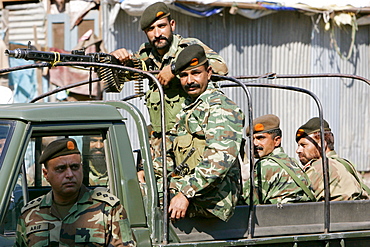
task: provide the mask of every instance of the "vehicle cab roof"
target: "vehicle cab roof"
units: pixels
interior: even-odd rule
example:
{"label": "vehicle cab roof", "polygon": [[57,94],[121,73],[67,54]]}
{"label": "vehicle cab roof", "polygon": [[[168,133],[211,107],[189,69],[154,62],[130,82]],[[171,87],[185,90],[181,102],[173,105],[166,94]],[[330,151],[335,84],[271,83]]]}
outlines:
{"label": "vehicle cab roof", "polygon": [[19,103],[4,105],[0,105],[0,119],[23,120],[34,122],[77,121],[94,121],[117,120],[124,120],[124,119],[118,110],[113,106],[99,102],[56,102],[52,103]]}

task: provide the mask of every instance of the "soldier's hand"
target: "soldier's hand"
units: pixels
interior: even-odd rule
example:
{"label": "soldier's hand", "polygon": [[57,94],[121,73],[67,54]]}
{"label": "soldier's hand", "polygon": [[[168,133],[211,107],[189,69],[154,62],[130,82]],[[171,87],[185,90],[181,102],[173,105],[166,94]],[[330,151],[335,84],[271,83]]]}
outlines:
{"label": "soldier's hand", "polygon": [[157,76],[157,77],[159,81],[163,86],[167,86],[171,80],[176,76],[172,74],[171,70],[171,66],[169,65],[163,68]]}
{"label": "soldier's hand", "polygon": [[123,64],[124,64],[129,60],[130,60],[132,56],[125,48],[121,48],[121,49],[116,50],[110,53],[110,55],[112,55],[117,59]]}
{"label": "soldier's hand", "polygon": [[137,173],[138,179],[140,183],[145,183],[145,175],[144,170],[139,171]]}
{"label": "soldier's hand", "polygon": [[178,194],[171,199],[169,209],[170,218],[173,220],[176,219],[184,218],[188,207],[189,205],[189,201],[185,196],[183,193],[179,192]]}

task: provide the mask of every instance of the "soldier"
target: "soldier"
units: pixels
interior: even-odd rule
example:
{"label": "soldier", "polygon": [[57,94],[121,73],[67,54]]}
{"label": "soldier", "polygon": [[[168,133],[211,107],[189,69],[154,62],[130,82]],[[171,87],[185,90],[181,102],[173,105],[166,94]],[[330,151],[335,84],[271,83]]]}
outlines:
{"label": "soldier", "polygon": [[21,213],[17,228],[17,237],[16,246],[84,246],[89,245],[120,246],[135,246],[132,236],[125,210],[116,197],[101,188],[92,191],[85,187],[82,183],[83,174],[81,160],[81,155],[77,147],[75,140],[71,138],[65,138],[51,142],[45,149],[40,158],[40,164],[44,164],[43,172],[46,179],[50,184],[52,189],[49,193],[33,200],[23,207]]}
{"label": "soldier", "polygon": [[[171,19],[169,9],[167,5],[161,2],[157,2],[147,7],[142,15],[140,22],[141,29],[145,32],[149,42],[141,45],[138,52],[134,55],[129,54],[125,47],[110,53],[125,64],[134,56],[144,61],[148,70],[161,70],[157,77],[160,82],[163,86],[166,100],[165,101],[166,132],[169,132],[175,123],[176,116],[181,109],[181,105],[187,96],[182,89],[178,78],[176,78],[171,67],[179,54],[184,48],[192,44],[200,44],[204,49],[214,72],[221,75],[226,75],[228,70],[223,58],[199,40],[194,38],[184,38],[179,35],[174,33],[176,25],[175,20]],[[153,130],[151,137],[151,144],[153,149],[153,159],[161,156],[161,123],[160,110],[159,93],[154,83],[150,83],[150,89],[146,94],[146,102],[148,109]]]}
{"label": "soldier", "polygon": [[177,116],[177,122],[171,132],[170,138],[173,144],[174,170],[170,172],[170,191],[173,196],[170,201],[169,210],[171,219],[178,219],[188,216],[218,217],[226,222],[232,215],[240,193],[240,173],[237,161],[237,156],[240,151],[244,121],[244,115],[239,107],[220,91],[216,89],[212,83],[208,83],[212,73],[212,69],[209,65],[206,55],[202,46],[195,44],[187,47],[180,53],[174,67],[174,71],[178,76],[184,90],[188,95],[183,108]]}
{"label": "soldier", "polygon": [[108,183],[108,177],[106,164],[105,157],[104,145],[104,141],[102,136],[88,136],[90,137],[85,137],[87,143],[88,141],[89,149],[89,154],[85,156],[87,156],[87,158],[89,166],[89,185],[93,186],[100,185],[107,185]]}
{"label": "soldier", "polygon": [[[334,137],[328,124],[324,119],[324,128],[325,150],[328,159],[329,171],[330,200],[336,201],[345,200],[368,199],[368,194],[370,191],[364,183],[352,164],[348,161],[339,157],[334,150]],[[309,177],[312,183],[312,187],[315,192],[316,200],[324,200],[323,170],[322,167],[321,142],[320,133],[320,118],[312,118],[298,129],[296,133],[296,142],[298,143],[298,147],[296,151],[303,166],[304,170]]]}
{"label": "soldier", "polygon": [[[308,201],[315,201],[315,198],[311,190],[309,181],[307,177],[301,169],[294,158],[289,157],[284,151],[281,145],[282,132],[279,126],[281,120],[273,114],[267,114],[253,120],[253,129],[254,157],[260,159],[255,163],[254,174],[254,198],[254,204],[278,204]],[[243,184],[243,196],[247,204],[249,204],[250,186],[250,179]],[[247,135],[249,135],[249,126],[247,129]]]}

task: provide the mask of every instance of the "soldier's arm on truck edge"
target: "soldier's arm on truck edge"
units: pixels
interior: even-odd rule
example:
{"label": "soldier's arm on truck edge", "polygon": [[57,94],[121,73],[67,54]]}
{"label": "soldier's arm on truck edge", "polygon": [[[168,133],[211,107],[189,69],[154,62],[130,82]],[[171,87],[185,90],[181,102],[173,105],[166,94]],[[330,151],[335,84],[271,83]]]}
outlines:
{"label": "soldier's arm on truck edge", "polygon": [[208,116],[207,127],[205,131],[206,147],[204,153],[203,159],[197,166],[194,173],[183,177],[180,179],[173,179],[171,182],[171,187],[175,185],[177,190],[182,192],[188,198],[192,198],[196,193],[200,193],[217,179],[221,179],[225,176],[237,157],[241,144],[244,119],[244,115],[240,110],[239,114],[234,114],[235,111],[226,109],[220,104],[213,104],[209,110],[209,112],[204,113]]}

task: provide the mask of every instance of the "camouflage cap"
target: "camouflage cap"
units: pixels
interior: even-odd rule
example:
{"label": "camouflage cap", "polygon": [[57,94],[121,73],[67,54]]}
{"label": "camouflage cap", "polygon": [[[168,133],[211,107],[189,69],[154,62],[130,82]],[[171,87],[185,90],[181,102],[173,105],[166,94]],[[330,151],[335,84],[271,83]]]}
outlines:
{"label": "camouflage cap", "polygon": [[[259,117],[253,120],[253,132],[254,134],[259,133],[264,133],[272,130],[279,129],[280,119],[275,115],[271,114],[267,114]],[[249,135],[250,129],[248,125],[246,132],[248,136]]]}
{"label": "camouflage cap", "polygon": [[39,163],[41,164],[51,159],[61,156],[73,154],[80,154],[80,152],[77,147],[76,141],[74,139],[70,138],[65,138],[63,139],[59,139],[52,142],[45,148],[41,156],[40,155]]}
{"label": "camouflage cap", "polygon": [[[321,118],[316,117],[312,118],[306,123],[300,127],[299,128],[296,133],[296,142],[297,142],[302,138],[316,132],[319,132],[320,130],[320,119]],[[324,131],[331,131],[331,130],[327,121],[324,120]]]}
{"label": "camouflage cap", "polygon": [[192,69],[200,66],[206,63],[207,62],[207,58],[203,47],[197,44],[193,44],[193,45],[188,46],[183,50],[180,53],[172,69],[172,72],[176,75],[180,73],[182,71]]}
{"label": "camouflage cap", "polygon": [[141,17],[140,24],[142,30],[144,30],[150,26],[153,23],[158,20],[166,17],[170,15],[170,12],[168,6],[162,2],[156,2],[145,9]]}

